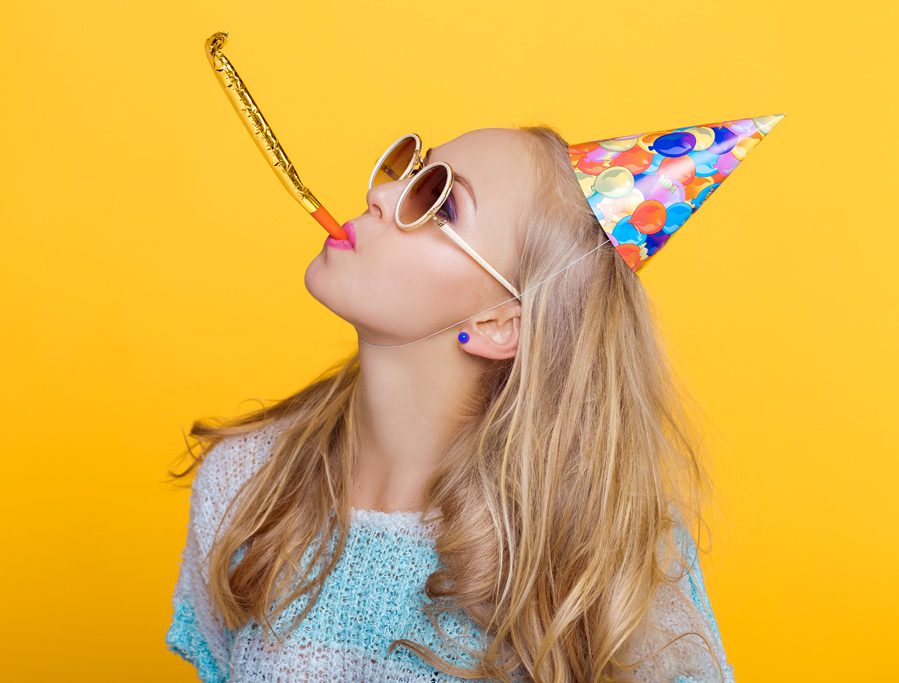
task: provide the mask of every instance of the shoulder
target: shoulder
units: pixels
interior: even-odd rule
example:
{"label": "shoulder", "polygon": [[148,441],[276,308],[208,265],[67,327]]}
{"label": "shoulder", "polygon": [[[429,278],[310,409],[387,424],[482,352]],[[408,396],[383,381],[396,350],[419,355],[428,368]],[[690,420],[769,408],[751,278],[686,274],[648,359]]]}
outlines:
{"label": "shoulder", "polygon": [[709,598],[706,591],[695,540],[687,528],[679,522],[664,539],[660,540],[660,553],[666,578],[658,585],[646,617],[623,650],[625,660],[632,658],[641,660],[637,670],[645,679],[669,682],[682,681],[733,681],[733,670],[727,658]]}
{"label": "shoulder", "polygon": [[653,624],[668,638],[683,636],[677,643],[671,646],[673,668],[688,680],[707,681],[733,681],[733,669],[727,658],[716,618],[706,588],[696,542],[691,532],[680,520],[672,532],[672,545],[675,557],[669,567],[669,578],[660,585],[651,611]]}
{"label": "shoulder", "polygon": [[224,437],[208,450],[197,468],[191,487],[191,517],[201,536],[207,537],[213,535],[227,513],[230,518],[235,506],[228,506],[241,490],[242,486],[266,463],[272,454],[276,442],[286,426],[286,418],[281,418],[272,422],[243,433]]}

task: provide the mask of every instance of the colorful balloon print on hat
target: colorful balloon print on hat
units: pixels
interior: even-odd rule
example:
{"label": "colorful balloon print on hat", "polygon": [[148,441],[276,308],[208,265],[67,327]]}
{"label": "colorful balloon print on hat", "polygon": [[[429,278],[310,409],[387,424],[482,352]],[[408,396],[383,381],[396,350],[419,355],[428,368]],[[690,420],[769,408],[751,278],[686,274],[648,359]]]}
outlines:
{"label": "colorful balloon print on hat", "polygon": [[656,253],[660,250],[734,170],[745,157],[774,127],[786,114],[776,114],[651,132],[623,137],[591,141],[568,146],[572,168],[588,203],[615,249],[635,274]]}

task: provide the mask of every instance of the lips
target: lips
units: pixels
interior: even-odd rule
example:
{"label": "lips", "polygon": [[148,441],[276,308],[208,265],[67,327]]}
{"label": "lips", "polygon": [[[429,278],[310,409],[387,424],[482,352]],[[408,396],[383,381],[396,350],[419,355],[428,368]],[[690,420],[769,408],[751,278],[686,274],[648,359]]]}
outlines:
{"label": "lips", "polygon": [[348,235],[348,240],[354,249],[356,244],[356,234],[354,225],[350,220],[341,226]]}
{"label": "lips", "polygon": [[350,251],[355,251],[355,238],[356,240],[355,228],[351,222],[347,222],[342,227],[348,235],[348,239],[337,239],[330,235],[328,235],[325,241],[326,246],[339,250]]}

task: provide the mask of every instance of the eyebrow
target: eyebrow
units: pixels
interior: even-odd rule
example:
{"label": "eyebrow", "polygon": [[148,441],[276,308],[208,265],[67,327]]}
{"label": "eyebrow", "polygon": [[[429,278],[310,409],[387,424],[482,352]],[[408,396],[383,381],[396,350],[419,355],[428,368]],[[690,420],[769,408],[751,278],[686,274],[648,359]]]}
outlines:
{"label": "eyebrow", "polygon": [[[473,202],[476,212],[478,205],[473,186],[469,180],[454,169],[453,170],[453,179],[458,181],[462,187],[464,187],[469,194]],[[424,157],[424,163],[427,164],[433,148],[428,148]]]}

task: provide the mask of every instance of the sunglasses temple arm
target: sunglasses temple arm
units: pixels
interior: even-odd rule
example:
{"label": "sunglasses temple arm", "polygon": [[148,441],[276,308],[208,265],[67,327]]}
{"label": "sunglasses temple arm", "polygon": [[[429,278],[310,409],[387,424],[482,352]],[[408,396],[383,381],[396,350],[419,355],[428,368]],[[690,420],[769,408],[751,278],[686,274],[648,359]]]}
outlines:
{"label": "sunglasses temple arm", "polygon": [[520,298],[520,294],[512,284],[511,284],[499,273],[490,265],[466,242],[450,226],[445,223],[438,223],[441,230],[454,241],[496,279],[510,292],[517,298]]}

